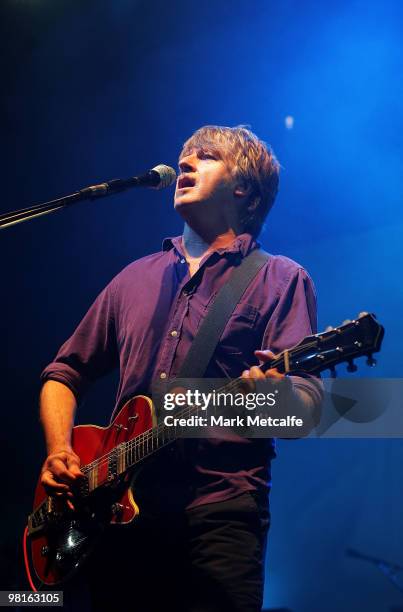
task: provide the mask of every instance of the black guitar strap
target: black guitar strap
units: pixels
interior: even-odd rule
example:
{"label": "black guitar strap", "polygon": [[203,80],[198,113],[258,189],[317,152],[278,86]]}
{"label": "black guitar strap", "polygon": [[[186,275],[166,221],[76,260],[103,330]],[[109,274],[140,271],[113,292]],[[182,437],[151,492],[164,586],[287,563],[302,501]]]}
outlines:
{"label": "black guitar strap", "polygon": [[255,249],[248,254],[233,271],[228,282],[220,289],[206,316],[201,324],[183,363],[177,378],[199,378],[203,377],[230,316],[235,309],[245,291],[255,276],[268,260],[271,255],[260,249]]}

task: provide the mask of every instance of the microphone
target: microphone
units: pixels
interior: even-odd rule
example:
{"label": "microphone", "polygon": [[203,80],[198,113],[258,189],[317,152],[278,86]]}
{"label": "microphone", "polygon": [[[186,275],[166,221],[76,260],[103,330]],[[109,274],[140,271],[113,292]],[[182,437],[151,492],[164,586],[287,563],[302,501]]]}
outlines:
{"label": "microphone", "polygon": [[175,170],[171,167],[163,164],[159,164],[144,174],[137,177],[133,177],[129,180],[135,181],[134,186],[143,186],[158,189],[162,189],[171,186],[175,181],[177,176]]}
{"label": "microphone", "polygon": [[100,184],[90,186],[80,190],[79,193],[83,199],[100,197],[113,194],[134,187],[146,187],[159,190],[171,186],[176,180],[176,171],[171,167],[163,164],[159,164],[147,172],[139,176],[134,176],[127,179],[113,179]]}

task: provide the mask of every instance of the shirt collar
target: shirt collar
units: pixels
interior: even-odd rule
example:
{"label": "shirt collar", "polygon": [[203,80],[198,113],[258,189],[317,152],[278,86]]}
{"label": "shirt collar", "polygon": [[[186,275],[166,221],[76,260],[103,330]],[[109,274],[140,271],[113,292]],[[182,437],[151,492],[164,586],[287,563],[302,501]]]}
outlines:
{"label": "shirt collar", "polygon": [[[218,249],[215,251],[221,255],[232,253],[240,253],[244,257],[253,249],[260,247],[260,245],[252,235],[248,233],[244,233],[237,236],[233,242],[233,243],[224,248]],[[162,251],[168,251],[174,248],[180,257],[184,257],[182,242],[182,235],[174,237],[168,237],[163,240],[162,247]]]}

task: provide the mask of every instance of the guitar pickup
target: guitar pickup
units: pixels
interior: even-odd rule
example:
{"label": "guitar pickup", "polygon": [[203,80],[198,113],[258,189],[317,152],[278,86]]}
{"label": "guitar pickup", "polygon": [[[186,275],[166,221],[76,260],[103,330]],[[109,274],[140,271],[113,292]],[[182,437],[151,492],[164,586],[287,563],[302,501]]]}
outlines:
{"label": "guitar pickup", "polygon": [[57,514],[54,509],[54,502],[50,496],[40,504],[28,517],[28,532],[30,535],[44,528]]}

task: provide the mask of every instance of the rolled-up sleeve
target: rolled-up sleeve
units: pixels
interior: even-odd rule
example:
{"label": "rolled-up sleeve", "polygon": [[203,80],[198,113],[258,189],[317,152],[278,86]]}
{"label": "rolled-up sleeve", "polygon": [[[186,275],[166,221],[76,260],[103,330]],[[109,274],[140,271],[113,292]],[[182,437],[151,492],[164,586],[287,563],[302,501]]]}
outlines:
{"label": "rolled-up sleeve", "polygon": [[[287,278],[279,293],[277,305],[266,328],[262,345],[262,349],[269,349],[277,354],[296,345],[305,337],[317,333],[317,315],[316,292],[311,278],[303,268],[297,267]],[[302,389],[311,399],[312,408],[320,405],[323,394],[322,384],[319,378],[308,374],[302,374],[298,376],[291,376],[294,390]]]}
{"label": "rolled-up sleeve", "polygon": [[72,335],[62,346],[54,359],[43,371],[41,375],[42,384],[48,380],[55,380],[64,384],[74,393],[75,397],[79,401],[89,385],[96,379],[101,377],[113,369],[118,365],[118,355],[115,328],[114,295],[113,280],[99,295],[82,320]]}

